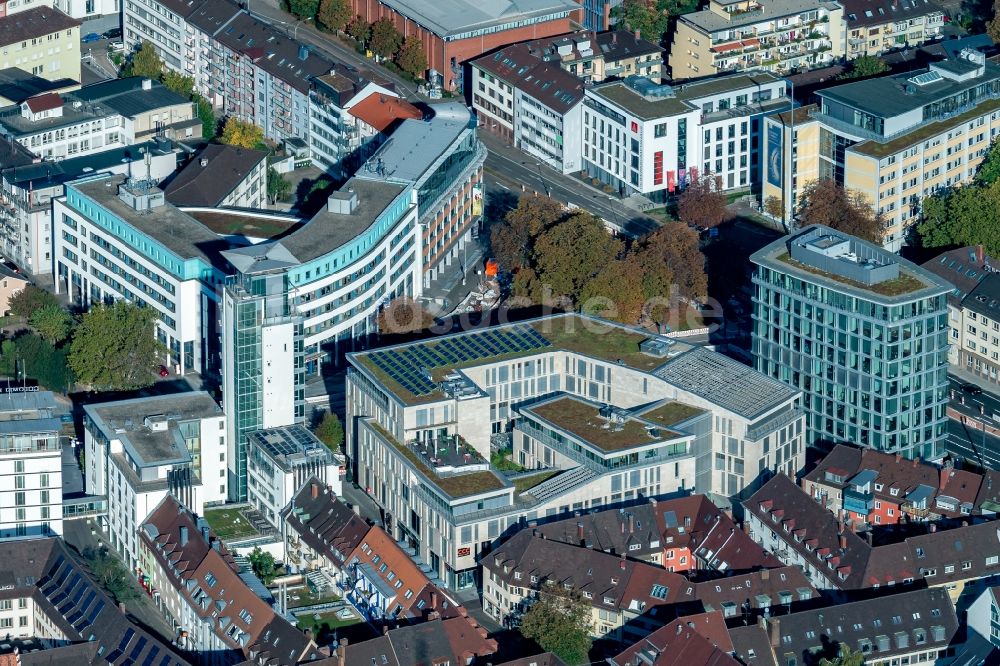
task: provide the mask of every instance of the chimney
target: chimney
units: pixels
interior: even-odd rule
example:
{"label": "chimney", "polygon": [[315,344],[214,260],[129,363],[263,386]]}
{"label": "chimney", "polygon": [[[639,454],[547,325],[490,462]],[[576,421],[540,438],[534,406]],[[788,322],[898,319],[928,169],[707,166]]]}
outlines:
{"label": "chimney", "polygon": [[778,648],[780,644],[780,622],[778,618],[772,618],[766,622],[768,622],[769,638],[772,648]]}
{"label": "chimney", "polygon": [[933,523],[930,523],[929,528],[929,532],[934,534],[937,530],[937,525]]}
{"label": "chimney", "polygon": [[147,91],[151,90],[152,85],[152,81],[148,78],[144,78],[141,85],[142,89],[142,90]]}
{"label": "chimney", "polygon": [[582,546],[585,538],[584,526],[583,522],[579,521],[578,520],[577,524],[577,537]]}
{"label": "chimney", "polygon": [[915,469],[920,463],[920,459],[921,458],[917,457],[912,460],[912,465]]}
{"label": "chimney", "polygon": [[186,546],[188,542],[188,527],[183,525],[179,527],[179,545],[182,547]]}
{"label": "chimney", "polygon": [[870,529],[864,532],[864,534],[867,542],[869,546],[873,546],[873,534],[871,529]]}
{"label": "chimney", "polygon": [[641,31],[637,29],[637,30],[634,31],[634,36],[636,40],[642,39],[641,38]]}
{"label": "chimney", "polygon": [[977,265],[981,265],[985,264],[984,249],[983,245],[979,244],[975,246],[976,254]]}
{"label": "chimney", "polygon": [[311,495],[312,499],[317,499],[319,495],[319,485],[315,482],[311,482]]}
{"label": "chimney", "polygon": [[846,550],[847,546],[847,539],[846,534],[842,533],[839,537],[839,546],[841,550]]}
{"label": "chimney", "polygon": [[222,540],[218,538],[214,538],[212,542],[212,548],[221,554]]}
{"label": "chimney", "polygon": [[634,515],[631,513],[629,513],[628,518],[628,524],[629,534],[633,534],[635,525]]}
{"label": "chimney", "polygon": [[902,457],[901,453],[896,452],[895,457],[896,463],[900,463],[902,459]]}
{"label": "chimney", "polygon": [[[341,645],[336,648],[337,666],[346,666],[346,645]],[[346,642],[347,639],[342,639],[342,642]]]}
{"label": "chimney", "polygon": [[210,540],[210,528],[206,525],[201,526],[201,533],[204,540],[205,540],[207,544]]}
{"label": "chimney", "polygon": [[430,605],[432,609],[436,609],[438,606],[438,593],[435,591],[431,593],[431,601]]}
{"label": "chimney", "polygon": [[769,569],[765,568],[761,570],[761,580],[764,581],[768,581],[769,579]]}
{"label": "chimney", "polygon": [[383,636],[387,635],[389,633],[389,629],[388,625],[383,625],[382,629],[383,631],[382,632]]}

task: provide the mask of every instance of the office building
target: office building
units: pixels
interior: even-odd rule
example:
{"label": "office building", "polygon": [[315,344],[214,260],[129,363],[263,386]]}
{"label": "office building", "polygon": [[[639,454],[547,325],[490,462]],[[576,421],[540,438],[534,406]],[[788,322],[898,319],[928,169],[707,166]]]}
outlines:
{"label": "office building", "polygon": [[[351,355],[347,385],[347,447],[355,466],[355,479],[387,513],[386,530],[415,550],[416,556],[451,589],[473,586],[476,556],[492,542],[531,521],[564,518],[567,513],[622,505],[691,490],[732,497],[753,488],[766,470],[796,470],[804,463],[803,421],[798,391],[711,351],[633,329],[575,315],[561,315],[415,343]],[[514,482],[489,466],[491,439],[505,440],[512,449],[515,462],[534,472]]]}
{"label": "office building", "polygon": [[54,415],[56,404],[53,394],[48,391],[26,392],[10,392],[12,387],[8,387],[8,392],[0,396],[0,538],[49,536],[62,534],[62,446],[60,438],[61,423]]}
{"label": "office building", "polygon": [[85,459],[84,481],[88,494],[108,497],[107,514],[98,519],[104,538],[131,569],[139,565],[138,529],[149,514],[167,495],[171,496],[190,510],[201,514],[204,504],[223,502],[227,496],[225,467],[227,456],[225,418],[220,408],[208,393],[200,391],[106,403],[89,404],[84,407]]}
{"label": "office building", "polygon": [[18,0],[22,4],[18,11],[6,13],[0,17],[0,69],[18,67],[33,75],[54,81],[67,78],[81,81],[81,70],[79,21],[50,6],[37,6],[25,7],[27,0]]}
{"label": "office building", "polygon": [[[61,663],[78,665],[123,663],[125,659],[154,663],[158,666],[188,666],[188,662],[175,654],[171,648],[130,620],[79,564],[77,558],[58,537],[12,540],[0,540],[0,559],[4,564],[0,577],[0,625],[6,637],[36,637],[48,646],[66,646],[56,650],[46,650],[23,656],[25,664]],[[13,656],[13,662],[4,654],[7,663],[19,663],[18,656]],[[29,662],[36,654],[44,659]]]}
{"label": "office building", "polygon": [[[532,54],[548,62],[552,62],[588,83],[599,83],[607,79],[640,76],[659,82],[664,76],[664,49],[659,44],[639,37],[633,31],[617,29],[601,31],[587,30],[526,42]],[[586,10],[588,0],[584,4]]]}
{"label": "office building", "polygon": [[567,72],[556,63],[547,61],[533,54],[527,44],[515,44],[485,55],[471,61],[473,106],[483,127],[538,160],[563,173],[573,173],[581,170],[582,105],[584,86],[582,79]]}
{"label": "office building", "polygon": [[168,495],[162,499],[141,526],[139,532],[142,571],[157,592],[155,604],[175,628],[177,647],[201,655],[200,663],[224,666],[251,659],[256,663],[277,666],[291,666],[318,659],[321,655],[313,641],[277,613],[244,582],[233,556],[204,520]]}
{"label": "office building", "polygon": [[935,459],[943,456],[946,425],[948,330],[947,295],[951,290],[949,283],[878,246],[815,224],[787,239],[779,239],[750,256],[756,267],[752,347],[757,369],[801,390],[808,419],[808,440],[846,441],[911,458]]}
{"label": "office building", "polygon": [[1000,93],[1000,65],[987,61],[982,53],[967,48],[956,57],[929,64],[927,69],[843,84],[818,91],[819,106],[797,112],[793,123],[787,113],[768,118],[761,138],[767,161],[762,200],[780,200],[787,215],[797,210],[803,189],[817,178],[828,179],[862,194],[886,222],[884,245],[895,252],[903,245],[908,228],[919,219],[923,199],[939,189],[969,183],[1000,129],[1000,113],[997,102]]}
{"label": "office building", "polygon": [[118,16],[121,10],[120,0],[53,0],[53,6],[75,19],[86,21],[111,15]]}
{"label": "office building", "polygon": [[868,0],[838,0],[843,7],[843,16],[846,21],[846,44],[845,55],[848,60],[863,56],[877,56],[887,52],[903,48],[915,48],[928,41],[941,38],[946,19],[944,9],[937,3],[920,1],[902,2],[887,0],[872,2]]}
{"label": "office building", "polygon": [[752,70],[783,74],[831,65],[844,57],[844,8],[839,2],[822,0],[775,0],[771,2],[711,0],[706,8],[679,16],[670,50],[670,71],[672,80],[707,77],[725,73]]}
{"label": "office building", "polygon": [[172,178],[164,190],[165,199],[176,206],[183,207],[224,208],[243,208],[264,209],[268,207],[267,192],[267,179],[268,175],[267,152],[219,144],[209,144]]}
{"label": "office building", "polygon": [[722,190],[750,189],[757,181],[759,154],[758,147],[764,114],[789,105],[785,81],[768,74],[728,76],[701,82],[671,86],[636,77],[597,85],[586,90],[583,108],[583,167],[589,176],[625,195],[638,194],[660,203],[699,175],[714,177]]}
{"label": "office building", "polygon": [[281,524],[280,513],[308,480],[315,479],[336,495],[342,495],[342,477],[345,471],[344,458],[334,453],[303,425],[292,425],[252,432],[247,435],[248,479],[248,500],[273,527],[278,528]]}
{"label": "office building", "polygon": [[234,272],[227,280],[223,294],[222,335],[223,394],[229,422],[230,497],[246,501],[246,433],[301,422],[304,417],[303,380],[362,344],[375,332],[378,307],[400,296],[419,296],[422,287],[421,230],[417,222],[416,193],[409,184],[392,179],[372,180],[353,178],[330,197],[327,206],[299,228],[278,240],[222,252]]}
{"label": "office building", "polygon": [[23,271],[32,275],[51,274],[53,269],[54,236],[61,234],[60,224],[53,224],[53,201],[65,195],[65,183],[96,173],[144,173],[148,154],[149,173],[153,179],[159,180],[173,173],[177,160],[177,150],[168,140],[155,140],[129,146],[104,149],[98,152],[70,158],[7,167],[0,172],[2,187],[0,194],[0,241],[4,257],[13,262]]}
{"label": "office building", "polygon": [[424,288],[454,266],[454,270],[466,270],[468,262],[467,247],[478,230],[483,210],[483,167],[487,151],[477,138],[477,119],[466,107],[459,103],[431,104],[431,116],[425,120],[406,119],[398,125],[388,140],[358,171],[357,177],[364,179],[392,178],[410,183],[416,191],[419,222],[422,228],[422,263]]}

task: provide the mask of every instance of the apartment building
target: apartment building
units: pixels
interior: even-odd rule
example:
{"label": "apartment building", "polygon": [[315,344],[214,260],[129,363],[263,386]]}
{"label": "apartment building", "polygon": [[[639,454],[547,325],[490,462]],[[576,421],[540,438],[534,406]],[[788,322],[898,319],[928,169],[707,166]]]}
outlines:
{"label": "apartment building", "polygon": [[25,3],[15,12],[9,12],[0,17],[0,69],[17,67],[33,75],[53,81],[66,78],[81,81],[79,21],[50,6],[41,6],[21,0]]}
{"label": "apartment building", "polygon": [[[586,317],[561,315],[439,338],[434,345],[416,343],[349,355],[347,394],[347,446],[356,465],[355,478],[387,513],[387,530],[414,548],[417,556],[452,589],[474,585],[475,557],[495,540],[522,527],[525,522],[565,517],[569,512],[611,507],[693,489],[732,498],[753,487],[764,470],[799,469],[805,452],[797,391],[706,349]],[[505,440],[526,468],[537,468],[515,483],[488,465],[492,438]],[[602,353],[612,339],[615,352]],[[550,398],[544,403],[526,404],[536,398]],[[602,345],[587,344],[599,335]]]}
{"label": "apartment building", "polygon": [[1000,592],[1000,587],[989,587],[981,593],[969,608],[967,616],[968,627],[980,636],[988,641],[993,645],[1000,647],[1000,601],[997,596]]}
{"label": "apartment building", "polygon": [[473,664],[482,663],[497,652],[497,641],[487,637],[486,630],[478,625],[470,616],[445,617],[433,612],[426,621],[415,625],[403,625],[387,631],[380,637],[358,642],[350,642],[345,639],[331,648],[332,656],[321,666],[334,666],[338,664],[367,664],[372,660],[384,666],[409,666],[414,655],[420,655],[431,664]]}
{"label": "apartment building", "polygon": [[50,92],[61,94],[79,89],[81,83],[69,78],[51,80],[32,74],[19,67],[0,69],[0,106],[5,106],[22,103],[28,99]]}
{"label": "apartment building", "polygon": [[0,397],[0,538],[51,536],[62,534],[62,445],[60,439],[61,423],[54,415],[56,404],[53,394],[49,391],[13,392],[9,386],[7,392]]}
{"label": "apartment building", "polygon": [[846,21],[846,58],[850,60],[862,56],[876,56],[896,49],[916,47],[930,40],[941,38],[946,19],[945,11],[939,4],[925,0],[884,0],[873,2],[866,0],[838,0],[843,8],[843,16]]}
{"label": "apartment building", "polygon": [[138,530],[152,510],[168,495],[193,511],[200,513],[205,503],[222,502],[226,497],[226,419],[219,407],[207,392],[200,391],[87,405],[84,409],[85,457],[84,483],[88,494],[105,496],[108,500],[107,515],[98,519],[106,540],[131,569],[139,566]]}
{"label": "apartment building", "polygon": [[563,173],[571,173],[581,170],[582,105],[584,86],[582,79],[567,72],[556,63],[547,61],[533,54],[528,44],[515,44],[485,55],[471,61],[472,87],[470,92],[474,108],[484,128],[494,133],[532,157]]}
{"label": "apartment building", "polygon": [[280,514],[307,481],[314,480],[319,482],[336,495],[342,494],[342,478],[345,471],[344,458],[334,453],[303,425],[291,425],[252,432],[247,435],[248,479],[248,500],[273,527],[279,527],[281,523]]}
{"label": "apartment building", "polygon": [[309,94],[310,119],[309,136],[310,155],[313,163],[332,175],[344,177],[354,174],[400,122],[407,119],[421,119],[423,115],[421,111],[399,97],[389,85],[369,81],[346,67],[338,67],[335,71],[313,78]]}
{"label": "apartment building", "polygon": [[849,189],[862,193],[885,220],[885,248],[898,252],[908,228],[919,219],[922,199],[940,189],[969,182],[1000,129],[1000,114],[997,99],[1000,94],[1000,65],[987,61],[982,53],[967,48],[957,57],[930,64],[927,69],[840,85],[818,91],[819,107],[797,114],[793,123],[787,114],[768,118],[762,140],[768,170],[763,187],[763,201],[773,197],[783,203],[786,214],[796,210],[804,188],[817,178],[830,179]]}
{"label": "apartment building", "polygon": [[755,0],[711,0],[706,8],[679,17],[671,45],[669,62],[671,77],[674,81],[740,71],[752,70],[783,74],[827,66],[844,58],[844,8],[839,2],[819,0],[778,0],[771,2],[759,2]]}
{"label": "apartment building", "polygon": [[599,83],[607,79],[634,76],[642,76],[658,82],[663,78],[665,66],[664,59],[665,50],[657,43],[643,39],[634,32],[619,29],[601,31],[585,30],[532,41],[526,43],[532,54],[545,61],[555,63],[565,70],[588,83]]}
{"label": "apartment building", "polygon": [[804,391],[803,406],[808,414],[808,440],[845,441],[910,458],[937,459],[944,455],[946,428],[948,329],[947,294],[953,289],[947,282],[881,247],[816,224],[788,238],[779,239],[753,254],[755,295],[752,348],[758,370]]}
{"label": "apartment building", "polygon": [[165,200],[178,207],[237,208],[264,209],[268,207],[267,192],[267,152],[219,144],[209,144],[169,181],[164,190]]}
{"label": "apartment building", "polygon": [[741,662],[732,655],[734,648],[721,612],[716,611],[710,613],[686,614],[662,626],[606,661],[611,666],[634,666],[645,663],[661,664],[694,662],[714,666],[740,666]]}
{"label": "apartment building", "polygon": [[749,189],[756,184],[759,160],[758,147],[764,115],[789,104],[784,80],[765,74],[737,75],[677,86],[656,84],[645,78],[630,78],[623,81],[600,84],[586,90],[583,108],[583,167],[588,175],[624,194],[639,194],[660,203],[700,175],[714,177],[723,190]]}
{"label": "apartment building", "polygon": [[959,359],[959,351],[963,346],[960,339],[961,333],[964,329],[962,303],[972,290],[988,275],[993,271],[994,259],[986,254],[982,245],[953,248],[923,263],[922,267],[949,282],[954,288],[948,296],[949,330],[949,364],[958,365]]}
{"label": "apartment building", "polygon": [[15,637],[36,637],[44,645],[59,648],[33,652],[32,656],[3,655],[11,663],[43,663],[29,660],[38,654],[45,661],[72,664],[114,663],[128,657],[164,666],[188,666],[188,662],[175,654],[170,647],[128,619],[113,600],[97,585],[60,538],[31,538],[0,540],[0,561],[4,561],[4,570],[0,576],[0,628],[8,639]]}
{"label": "apartment building", "polygon": [[177,373],[218,371],[218,350],[215,329],[217,291],[223,280],[223,264],[213,249],[225,244],[215,232],[167,202],[151,178],[98,174],[65,184],[66,195],[53,202],[53,216],[59,228],[53,233],[55,289],[80,305],[122,299],[152,307],[159,315],[155,333],[169,351],[168,366]]}
{"label": "apartment building", "polygon": [[139,527],[140,559],[142,571],[157,592],[154,602],[167,619],[173,623],[176,633],[175,644],[182,649],[200,655],[200,664],[226,666],[248,659],[277,666],[293,666],[322,657],[312,640],[279,615],[244,582],[233,556],[205,522],[171,496],[165,496]]}
{"label": "apartment building", "polygon": [[173,173],[177,160],[177,149],[167,140],[155,140],[123,147],[109,148],[95,153],[69,158],[8,167],[0,171],[0,246],[4,257],[13,262],[25,273],[34,275],[51,274],[53,269],[54,235],[61,232],[59,223],[53,224],[53,200],[64,196],[66,183],[94,173],[124,174],[130,172],[141,173],[148,167],[152,178],[159,180]]}
{"label": "apartment building", "polygon": [[477,233],[482,219],[484,201],[483,168],[487,151],[477,137],[477,118],[463,104],[452,102],[430,105],[430,117],[423,119],[405,119],[396,128],[389,139],[358,170],[357,177],[363,179],[379,179],[390,178],[411,183],[416,192],[419,223],[422,228],[421,244],[424,287],[448,272],[467,269],[467,247]]}
{"label": "apartment building", "polygon": [[222,364],[224,407],[229,420],[230,497],[243,501],[247,498],[246,434],[256,430],[301,422],[304,417],[304,377],[319,373],[323,364],[334,362],[376,332],[376,316],[381,305],[399,296],[420,296],[422,267],[416,193],[410,184],[392,179],[372,180],[353,178],[331,195],[326,207],[294,231],[276,240],[221,252],[231,268],[222,296]]}
{"label": "apartment building", "polygon": [[997,382],[1000,368],[1000,275],[992,272],[986,272],[983,278],[962,300],[958,310],[959,317],[952,328],[951,342],[957,357],[955,361],[956,365],[989,382]]}

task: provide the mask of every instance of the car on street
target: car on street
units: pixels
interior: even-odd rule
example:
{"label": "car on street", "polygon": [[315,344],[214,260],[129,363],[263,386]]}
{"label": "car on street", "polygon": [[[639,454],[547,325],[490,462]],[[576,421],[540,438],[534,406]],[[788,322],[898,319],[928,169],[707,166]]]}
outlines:
{"label": "car on street", "polygon": [[983,389],[977,385],[971,383],[967,383],[961,386],[963,391],[971,395],[980,395],[983,393]]}
{"label": "car on street", "polygon": [[109,50],[115,52],[122,52],[125,50],[123,42],[120,40],[115,41],[109,41],[108,46]]}
{"label": "car on street", "polygon": [[96,42],[102,39],[101,35],[92,32],[85,35],[81,38],[81,42],[85,44]]}
{"label": "car on street", "polygon": [[110,40],[116,39],[120,39],[122,36],[122,29],[117,27],[108,30],[103,33],[103,37]]}

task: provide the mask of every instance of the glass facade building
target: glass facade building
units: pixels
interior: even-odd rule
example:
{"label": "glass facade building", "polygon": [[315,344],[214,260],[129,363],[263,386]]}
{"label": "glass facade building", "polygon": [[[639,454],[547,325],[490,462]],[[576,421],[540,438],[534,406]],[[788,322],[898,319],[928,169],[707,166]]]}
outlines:
{"label": "glass facade building", "polygon": [[[752,347],[757,369],[803,391],[809,440],[844,441],[910,457],[937,458],[943,455],[946,432],[948,321],[946,295],[951,287],[941,279],[869,243],[819,227],[811,227],[790,239],[779,240],[752,255],[756,266]],[[867,272],[889,271],[873,276],[874,284],[865,284]],[[839,242],[842,250],[830,250]],[[809,245],[821,250],[807,252]]]}

